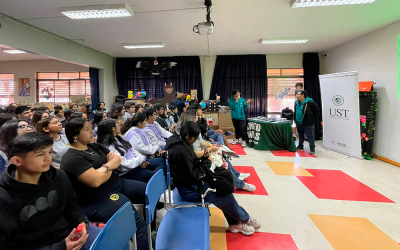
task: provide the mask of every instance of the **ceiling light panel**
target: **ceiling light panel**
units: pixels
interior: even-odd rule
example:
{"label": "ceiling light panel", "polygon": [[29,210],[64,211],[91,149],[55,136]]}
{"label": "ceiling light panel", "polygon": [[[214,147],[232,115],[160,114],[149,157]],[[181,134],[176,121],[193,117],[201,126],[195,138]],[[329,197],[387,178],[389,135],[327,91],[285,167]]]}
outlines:
{"label": "ceiling light panel", "polygon": [[366,4],[371,3],[377,1],[375,0],[292,0],[291,5],[291,7],[295,8],[304,7],[309,7],[328,6],[347,5],[362,4]]}
{"label": "ceiling light panel", "polygon": [[260,44],[301,44],[305,43],[309,41],[309,39],[305,38],[264,38],[260,40]]}
{"label": "ceiling light panel", "polygon": [[132,7],[127,4],[115,4],[111,5],[100,5],[86,6],[66,8],[60,8],[61,13],[68,17],[72,19],[89,19],[106,18],[129,17],[134,15],[134,11]]}
{"label": "ceiling light panel", "polygon": [[27,52],[19,50],[13,49],[4,49],[3,51],[4,53],[15,54],[22,54]]}
{"label": "ceiling light panel", "polygon": [[124,44],[123,47],[127,49],[140,49],[157,48],[163,48],[166,46],[162,43],[135,43],[133,44]]}

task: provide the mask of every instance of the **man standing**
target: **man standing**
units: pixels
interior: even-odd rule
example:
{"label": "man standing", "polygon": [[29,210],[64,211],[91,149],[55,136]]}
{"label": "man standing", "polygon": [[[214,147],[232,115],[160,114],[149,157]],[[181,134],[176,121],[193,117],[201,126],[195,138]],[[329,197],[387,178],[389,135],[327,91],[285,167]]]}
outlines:
{"label": "man standing", "polygon": [[237,90],[233,90],[232,93],[233,97],[229,100],[229,106],[231,110],[231,114],[233,126],[234,126],[236,139],[234,140],[232,144],[234,145],[238,143],[238,142],[242,144],[243,147],[246,147],[246,136],[244,128],[245,115],[244,111],[248,109],[248,104],[250,103],[250,99],[246,102],[240,95],[241,95],[239,91]]}
{"label": "man standing", "polygon": [[310,153],[315,155],[315,139],[313,133],[314,116],[317,116],[320,112],[320,110],[316,103],[311,98],[307,97],[307,93],[305,90],[301,90],[296,94],[297,100],[295,103],[294,114],[294,118],[299,136],[299,145],[296,149],[303,150],[304,136],[305,133],[307,135],[310,147]]}

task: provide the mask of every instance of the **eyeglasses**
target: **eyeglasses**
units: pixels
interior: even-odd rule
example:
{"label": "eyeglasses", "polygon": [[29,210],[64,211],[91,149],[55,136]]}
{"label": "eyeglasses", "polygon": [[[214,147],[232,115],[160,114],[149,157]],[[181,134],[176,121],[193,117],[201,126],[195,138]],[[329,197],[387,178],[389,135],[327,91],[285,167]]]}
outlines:
{"label": "eyeglasses", "polygon": [[19,125],[18,128],[22,130],[33,130],[34,127],[29,125]]}

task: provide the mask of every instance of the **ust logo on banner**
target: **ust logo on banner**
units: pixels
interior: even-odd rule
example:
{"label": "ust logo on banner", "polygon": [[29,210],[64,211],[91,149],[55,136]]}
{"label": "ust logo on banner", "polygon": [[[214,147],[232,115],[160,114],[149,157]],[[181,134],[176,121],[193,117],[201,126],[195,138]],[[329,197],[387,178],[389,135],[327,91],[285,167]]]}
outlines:
{"label": "ust logo on banner", "polygon": [[348,72],[344,73],[340,73],[320,76],[320,80],[322,103],[322,111],[324,124],[323,129],[324,138],[323,143],[324,148],[330,149],[339,152],[355,157],[361,158],[361,143],[360,139],[359,110],[358,74],[359,72]]}

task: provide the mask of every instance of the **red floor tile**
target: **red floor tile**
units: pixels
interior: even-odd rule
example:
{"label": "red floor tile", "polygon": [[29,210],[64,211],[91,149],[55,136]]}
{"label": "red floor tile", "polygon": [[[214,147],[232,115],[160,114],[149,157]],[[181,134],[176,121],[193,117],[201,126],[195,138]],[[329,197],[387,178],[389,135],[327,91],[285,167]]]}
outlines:
{"label": "red floor tile", "polygon": [[314,176],[312,177],[296,176],[317,198],[322,199],[340,200],[359,201],[379,202],[390,203],[394,203],[394,202],[362,183],[351,177],[345,173],[339,170],[329,170],[309,169],[305,169]]}
{"label": "red floor tile", "polygon": [[234,193],[237,194],[259,195],[268,195],[267,191],[266,190],[256,172],[254,168],[253,167],[235,166],[233,167],[238,171],[242,173],[250,173],[251,175],[244,181],[247,183],[252,184],[256,186],[256,191],[254,192],[250,192],[238,189],[236,189]]}
{"label": "red floor tile", "polygon": [[296,152],[292,152],[285,150],[279,150],[277,151],[270,151],[274,156],[287,157],[304,157],[317,158],[317,156],[313,155],[312,155],[308,152],[304,150],[300,150]]}
{"label": "red floor tile", "polygon": [[239,144],[234,145],[230,144],[230,148],[231,147],[233,151],[235,151],[237,155],[247,155],[245,151],[241,145]]}
{"label": "red floor tile", "polygon": [[227,250],[240,250],[244,249],[265,250],[298,250],[298,249],[290,234],[278,234],[272,233],[256,232],[250,236],[245,236],[239,233],[233,234],[235,233],[226,232],[227,244]]}

